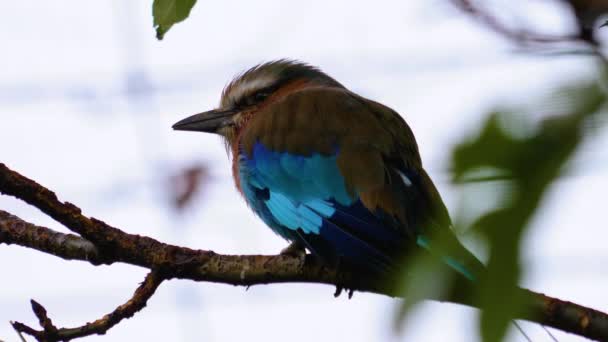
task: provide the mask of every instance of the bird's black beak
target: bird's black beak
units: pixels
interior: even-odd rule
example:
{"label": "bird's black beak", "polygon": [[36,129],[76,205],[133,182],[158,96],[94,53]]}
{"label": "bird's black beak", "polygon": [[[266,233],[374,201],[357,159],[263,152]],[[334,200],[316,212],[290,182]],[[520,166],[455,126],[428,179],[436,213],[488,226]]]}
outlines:
{"label": "bird's black beak", "polygon": [[188,131],[197,131],[202,132],[215,133],[220,129],[233,123],[233,117],[236,111],[232,110],[222,110],[217,109],[193,115],[182,120],[176,123],[171,127],[175,130]]}

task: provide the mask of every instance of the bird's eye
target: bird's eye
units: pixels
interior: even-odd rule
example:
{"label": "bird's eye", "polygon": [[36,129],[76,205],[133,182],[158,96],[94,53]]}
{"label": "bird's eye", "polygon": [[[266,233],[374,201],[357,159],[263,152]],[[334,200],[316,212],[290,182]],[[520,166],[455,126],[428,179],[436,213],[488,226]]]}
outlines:
{"label": "bird's eye", "polygon": [[264,91],[261,91],[254,94],[254,100],[257,102],[261,102],[265,100],[270,95],[269,93]]}
{"label": "bird's eye", "polygon": [[267,98],[271,96],[275,89],[275,87],[273,86],[257,90],[255,93],[250,94],[244,98],[240,101],[240,104],[244,106],[251,106],[259,104],[266,100]]}

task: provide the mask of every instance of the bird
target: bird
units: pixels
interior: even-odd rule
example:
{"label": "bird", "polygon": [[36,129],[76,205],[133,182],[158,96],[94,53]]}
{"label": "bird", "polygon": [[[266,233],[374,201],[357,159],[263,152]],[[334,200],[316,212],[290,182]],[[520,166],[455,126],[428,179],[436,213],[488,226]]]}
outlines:
{"label": "bird", "polygon": [[328,265],[347,269],[362,276],[374,276],[382,279],[400,274],[406,260],[419,251],[435,256],[450,269],[470,280],[474,280],[484,272],[484,265],[459,242],[453,231],[450,216],[435,185],[423,167],[417,143],[412,130],[400,114],[389,107],[355,93],[317,67],[292,59],[281,59],[258,64],[236,76],[224,87],[218,108],[188,117],[172,125],[174,130],[213,133],[221,136],[232,159],[232,173],[236,187],[250,208],[277,234],[291,243],[284,253],[295,254],[308,251]]}

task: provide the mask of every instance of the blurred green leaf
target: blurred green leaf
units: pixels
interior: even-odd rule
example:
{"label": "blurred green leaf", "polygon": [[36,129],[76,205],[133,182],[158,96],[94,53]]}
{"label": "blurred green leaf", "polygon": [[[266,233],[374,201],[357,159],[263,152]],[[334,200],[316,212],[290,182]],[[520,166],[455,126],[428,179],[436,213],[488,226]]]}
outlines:
{"label": "blurred green leaf", "polygon": [[396,332],[400,331],[403,327],[408,313],[422,301],[429,298],[438,298],[447,290],[443,287],[453,281],[449,277],[455,275],[451,272],[447,272],[444,264],[429,253],[418,253],[405,268],[406,272],[401,279],[400,289],[406,299],[399,304],[393,327]]}
{"label": "blurred green leaf", "polygon": [[468,285],[469,281],[456,272],[446,261],[446,256],[453,256],[455,260],[460,259],[459,255],[462,251],[460,245],[450,231],[443,229],[438,229],[429,238],[430,244],[434,248],[430,250],[422,250],[406,260],[401,277],[397,285],[402,297],[406,299],[399,305],[393,328],[398,332],[402,329],[408,313],[422,301],[428,299],[445,300],[462,303],[462,299],[452,297],[453,290],[461,288],[463,282]]}
{"label": "blurred green leaf", "polygon": [[162,40],[164,36],[173,25],[186,19],[189,15],[191,10],[195,4],[197,0],[154,0],[153,5],[153,11],[154,27],[156,30],[156,35],[157,39]]}
{"label": "blurred green leaf", "polygon": [[503,111],[491,113],[479,131],[453,149],[452,170],[453,181],[458,184],[476,178],[501,179],[498,190],[487,192],[483,203],[493,203],[488,208],[471,216],[469,231],[475,233],[479,241],[486,241],[489,254],[486,272],[482,271],[480,279],[472,283],[446,266],[445,256],[459,256],[453,236],[446,230],[436,230],[431,238],[436,253],[421,252],[407,260],[399,289],[407,300],[399,306],[394,327],[401,328],[408,312],[423,299],[438,299],[456,302],[471,302],[466,300],[472,289],[478,306],[482,309],[480,320],[480,334],[485,342],[501,341],[515,316],[523,313],[525,302],[517,286],[521,272],[520,257],[520,244],[529,222],[541,203],[546,192],[561,173],[584,137],[586,123],[596,119],[606,101],[605,95],[596,83],[561,90],[556,93],[565,106],[560,114],[534,124],[523,116]]}
{"label": "blurred green leaf", "polygon": [[552,182],[557,179],[563,167],[576,150],[583,137],[584,123],[593,115],[599,112],[606,99],[597,85],[590,85],[568,90],[561,95],[571,98],[573,105],[569,114],[553,117],[545,120],[537,127],[520,127],[515,131],[503,122],[511,119],[509,113],[492,113],[477,136],[457,146],[453,153],[453,181],[458,182],[481,169],[491,169],[511,176],[508,181],[510,191],[501,193],[502,199],[496,202],[502,205],[480,216],[473,224],[473,231],[482,235],[489,244],[490,256],[487,267],[487,272],[479,282],[478,302],[482,312],[480,320],[481,335],[484,341],[501,341],[513,317],[524,308],[523,298],[518,297],[517,283],[519,279],[521,266],[519,260],[521,239],[530,220]]}

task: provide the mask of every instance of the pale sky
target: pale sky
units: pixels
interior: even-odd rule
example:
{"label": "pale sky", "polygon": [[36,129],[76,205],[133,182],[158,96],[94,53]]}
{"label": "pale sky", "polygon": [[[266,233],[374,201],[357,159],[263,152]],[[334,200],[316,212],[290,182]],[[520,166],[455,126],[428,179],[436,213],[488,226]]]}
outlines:
{"label": "pale sky", "polygon": [[[397,109],[414,130],[426,166],[452,212],[461,204],[462,188],[450,185],[447,169],[451,146],[478,127],[484,115],[497,105],[527,106],[560,85],[590,76],[594,72],[589,56],[528,56],[477,25],[450,6],[447,0],[388,1],[316,0],[297,2],[275,0],[198,2],[189,19],[173,27],[162,42],[154,40],[150,1],[97,1],[58,0],[50,2],[28,1],[1,2],[3,51],[0,55],[0,113],[3,122],[0,137],[0,162],[54,190],[60,198],[79,205],[85,213],[131,233],[144,234],[169,243],[232,254],[277,253],[287,245],[248,210],[231,183],[229,160],[218,137],[171,131],[171,124],[184,117],[217,105],[222,87],[237,73],[260,62],[289,56],[317,65],[352,90]],[[356,293],[353,299],[334,298],[332,286],[297,284],[243,287],[173,280],[162,285],[143,311],[109,331],[105,337],[89,337],[84,341],[131,341],[136,340],[213,341],[469,341],[478,339],[475,309],[449,304],[425,303],[411,315],[403,333],[397,335],[390,329],[398,301],[380,295]],[[586,145],[573,163],[574,172],[555,184],[525,239],[525,260],[530,267],[522,286],[608,312],[608,282],[605,222],[605,195],[608,191],[608,134],[602,129]],[[37,326],[28,302],[31,297],[42,303],[58,326],[75,326],[98,318],[128,299],[145,274],[145,270],[127,265],[95,267],[82,262],[69,262],[22,247],[1,245],[0,340],[17,341],[17,336],[7,322],[14,319]],[[204,162],[210,167],[211,181],[186,215],[177,215],[167,203],[166,176],[193,162]],[[546,8],[547,1],[527,1],[524,21],[557,31],[567,27],[558,9]],[[29,206],[11,198],[0,196],[0,207],[31,222],[62,231],[67,230]],[[550,340],[539,326],[522,324],[536,342]],[[554,331],[560,341],[583,341],[573,336]],[[512,330],[508,341],[524,340]]]}

